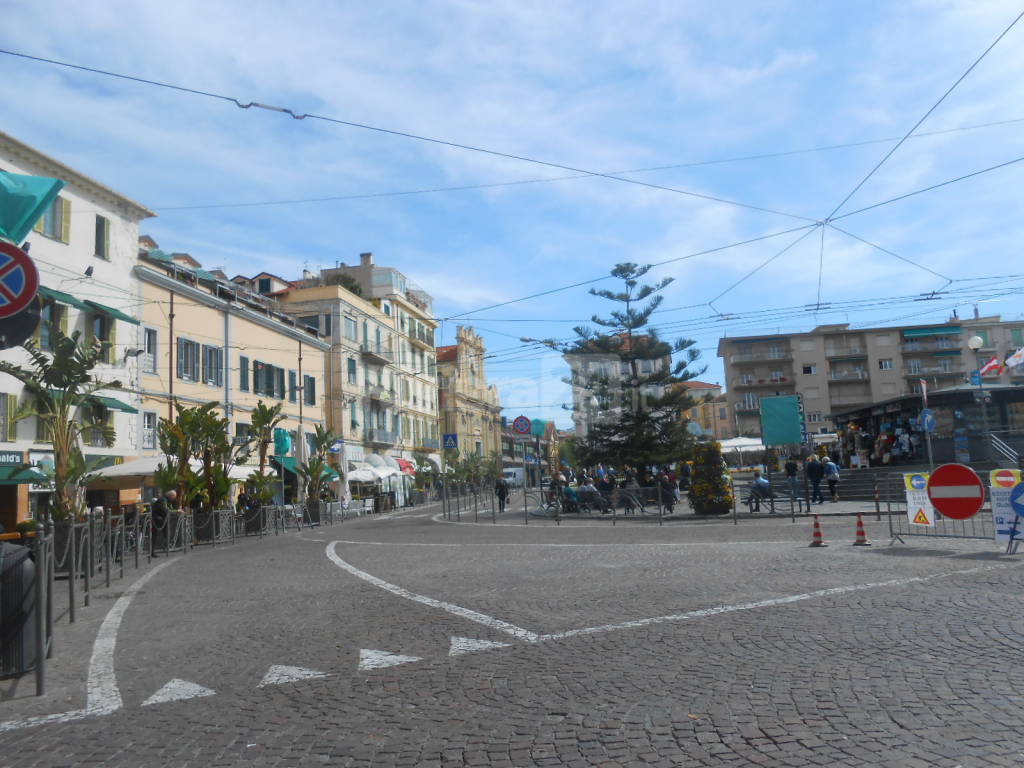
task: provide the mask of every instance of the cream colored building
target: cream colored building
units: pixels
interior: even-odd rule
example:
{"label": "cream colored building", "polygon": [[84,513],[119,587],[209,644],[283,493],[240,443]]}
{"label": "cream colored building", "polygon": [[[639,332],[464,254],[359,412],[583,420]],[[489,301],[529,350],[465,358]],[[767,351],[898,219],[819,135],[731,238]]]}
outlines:
{"label": "cream colored building", "polygon": [[456,345],[437,347],[437,354],[442,430],[442,434],[455,434],[461,455],[474,454],[487,457],[501,453],[501,407],[497,388],[487,383],[484,360],[485,348],[483,340],[472,328],[459,326],[456,335]]}
{"label": "cream colored building", "polygon": [[[292,452],[283,462],[287,485],[295,487],[294,466],[308,456],[309,437],[317,425],[326,425],[325,367],[330,345],[317,331],[300,326],[282,310],[278,302],[202,269],[193,258],[185,254],[167,254],[157,248],[140,251],[133,273],[142,286],[141,394],[141,447],[144,454],[158,453],[156,428],[160,417],[173,418],[175,401],[189,407],[217,400],[223,416],[229,419],[232,437],[243,441],[251,428],[251,413],[259,401],[281,405],[286,419],[280,426],[292,434]],[[248,463],[256,465],[255,450]]]}

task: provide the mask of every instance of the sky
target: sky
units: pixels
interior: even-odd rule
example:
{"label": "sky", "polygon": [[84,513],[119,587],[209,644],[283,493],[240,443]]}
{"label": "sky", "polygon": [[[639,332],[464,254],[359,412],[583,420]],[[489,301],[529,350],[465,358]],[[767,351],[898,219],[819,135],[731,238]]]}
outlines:
{"label": "sky", "polygon": [[519,159],[284,113],[0,54],[5,99],[0,128],[158,212],[140,228],[168,251],[183,251],[232,275],[269,271],[287,278],[374,252],[376,263],[398,268],[433,295],[447,344],[459,323],[473,326],[487,341],[487,377],[499,387],[506,416],[526,415],[570,426],[568,370],[557,354],[520,339],[570,339],[574,328],[613,308],[583,285],[508,304],[513,300],[604,277],[616,262],[654,264],[650,278],[673,277],[653,323],[665,339],[689,338],[701,352],[699,379],[725,383],[716,348],[719,337],[806,330],[828,322],[857,326],[944,321],[952,310],[1021,318],[1024,161],[867,210],[863,208],[1024,157],[1024,20],[1018,23],[897,148],[899,142],[1024,9],[1009,0],[721,2],[567,2],[437,0],[433,2],[81,2],[41,0],[6,7],[0,48],[358,124],[484,149]]}

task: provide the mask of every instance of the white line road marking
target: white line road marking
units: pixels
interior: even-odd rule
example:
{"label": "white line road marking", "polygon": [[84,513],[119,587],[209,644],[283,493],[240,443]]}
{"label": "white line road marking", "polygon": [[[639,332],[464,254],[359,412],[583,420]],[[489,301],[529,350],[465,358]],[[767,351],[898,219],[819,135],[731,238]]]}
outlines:
{"label": "white line road marking", "polygon": [[476,611],[421,595],[385,581],[355,567],[340,558],[335,551],[336,542],[332,542],[326,546],[326,556],[338,566],[353,575],[397,596],[432,607],[437,608],[469,620],[529,642],[536,642],[538,634]]}
{"label": "white line road marking", "polygon": [[410,547],[444,547],[448,548],[499,547],[578,548],[612,548],[621,549],[625,547],[688,547],[697,546],[720,547],[780,545],[802,549],[806,548],[805,542],[783,541],[703,542],[622,542],[600,543],[502,542],[474,542],[470,543],[450,542],[398,542],[359,540],[335,540],[334,543],[357,545]]}
{"label": "white line road marking", "polygon": [[504,643],[463,637],[452,637],[450,643],[449,656],[455,656],[482,650],[487,650],[505,647],[510,647],[508,643]]}
{"label": "white line road marking", "polygon": [[807,593],[730,605],[719,606],[682,613],[668,615],[541,635],[538,641],[560,640],[582,635],[595,634],[642,627],[663,623],[687,620],[740,611],[790,604],[815,598],[885,587],[890,587],[925,582],[939,578],[968,574],[989,570],[997,566],[984,566],[924,576],[896,579],[883,582],[869,583],[828,588]]}
{"label": "white line road marking", "polygon": [[392,653],[385,651],[369,649],[361,649],[358,669],[361,671],[384,668],[388,667],[422,660],[418,657],[406,656]]}
{"label": "white line road marking", "polygon": [[258,686],[262,688],[269,685],[277,685],[306,679],[321,678],[326,677],[326,673],[321,672],[306,668],[291,666],[274,665],[270,667]]}
{"label": "white line road marking", "polygon": [[159,690],[143,702],[141,706],[148,706],[156,704],[214,695],[215,691],[192,682],[179,679],[172,679]]}
{"label": "white line road marking", "polygon": [[961,486],[933,486],[928,489],[929,496],[933,498],[980,498],[982,495],[982,490],[980,486],[973,485]]}

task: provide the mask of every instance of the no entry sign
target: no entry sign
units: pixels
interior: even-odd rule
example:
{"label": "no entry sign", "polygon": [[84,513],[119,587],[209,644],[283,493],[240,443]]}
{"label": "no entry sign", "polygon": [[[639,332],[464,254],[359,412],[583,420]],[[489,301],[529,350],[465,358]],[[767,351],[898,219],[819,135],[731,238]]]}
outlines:
{"label": "no entry sign", "polygon": [[0,241],[0,318],[11,317],[26,308],[36,296],[38,285],[38,273],[34,263],[25,252],[12,243]]}
{"label": "no entry sign", "polygon": [[984,487],[976,474],[970,467],[960,464],[948,464],[938,467],[929,479],[927,489],[928,495],[934,507],[943,515],[949,518],[960,520],[968,519],[977,513],[983,505],[985,496]]}
{"label": "no entry sign", "polygon": [[1011,488],[1018,483],[1017,472],[1009,469],[993,470],[992,477],[992,484],[1004,488]]}

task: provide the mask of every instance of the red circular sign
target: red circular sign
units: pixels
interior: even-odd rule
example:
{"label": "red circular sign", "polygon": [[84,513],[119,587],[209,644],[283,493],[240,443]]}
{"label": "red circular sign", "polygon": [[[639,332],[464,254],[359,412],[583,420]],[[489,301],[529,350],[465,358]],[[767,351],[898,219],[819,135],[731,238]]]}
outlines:
{"label": "red circular sign", "polygon": [[985,498],[984,486],[979,478],[970,467],[960,464],[947,464],[939,467],[931,474],[927,487],[927,493],[934,507],[943,515],[953,519],[962,520],[970,518],[982,508]]}
{"label": "red circular sign", "polygon": [[512,430],[519,434],[528,434],[531,430],[531,422],[526,416],[519,416],[512,422]]}
{"label": "red circular sign", "polygon": [[0,318],[10,317],[25,309],[35,297],[38,289],[38,273],[34,263],[25,252],[12,243],[0,241]]}
{"label": "red circular sign", "polygon": [[1005,488],[1010,488],[1017,484],[1015,473],[1011,470],[1004,469],[996,472],[994,476],[995,483],[999,486]]}

